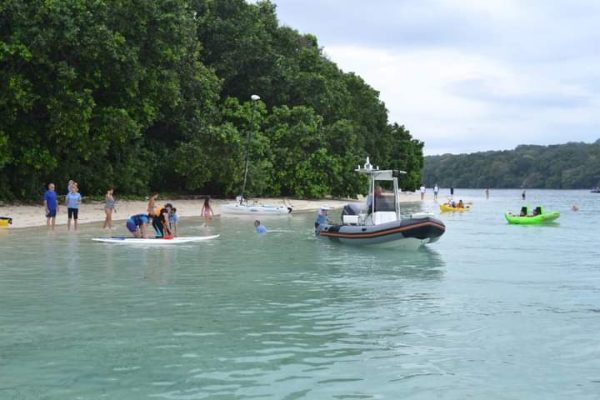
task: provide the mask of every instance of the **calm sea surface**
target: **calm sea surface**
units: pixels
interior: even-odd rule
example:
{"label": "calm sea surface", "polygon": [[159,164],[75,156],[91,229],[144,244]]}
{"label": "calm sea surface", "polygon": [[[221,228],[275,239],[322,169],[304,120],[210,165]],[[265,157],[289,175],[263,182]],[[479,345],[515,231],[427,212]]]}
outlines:
{"label": "calm sea surface", "polygon": [[[505,210],[520,210],[520,191],[493,191],[487,201],[482,190],[456,190],[456,197],[475,202],[470,212],[440,215],[448,229],[440,241],[420,251],[353,249],[313,238],[313,213],[262,220],[272,232],[262,237],[254,233],[251,219],[218,217],[208,229],[200,227],[199,219],[184,220],[181,229],[187,235],[221,234],[221,238],[210,242],[161,248],[144,248],[95,243],[89,239],[106,234],[96,224],[83,226],[79,234],[68,234],[62,226],[54,235],[42,229],[0,230],[0,399],[466,399],[599,399],[600,389],[600,195],[582,191],[528,191],[527,204],[562,212],[557,224],[549,226],[509,226],[502,217]],[[405,211],[430,210],[439,215],[436,204],[430,201],[405,207]],[[117,234],[126,233],[121,222]],[[581,211],[570,211],[575,202]]]}

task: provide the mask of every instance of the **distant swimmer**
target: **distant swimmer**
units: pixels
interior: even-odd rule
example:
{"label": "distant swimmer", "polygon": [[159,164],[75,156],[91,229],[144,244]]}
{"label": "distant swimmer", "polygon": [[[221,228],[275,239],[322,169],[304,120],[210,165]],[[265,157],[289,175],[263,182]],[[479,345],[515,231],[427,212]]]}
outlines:
{"label": "distant swimmer", "polygon": [[149,216],[146,214],[138,214],[130,217],[126,222],[126,226],[128,230],[132,233],[135,238],[146,238],[146,229],[150,220]]}
{"label": "distant swimmer", "polygon": [[526,192],[527,191],[523,190],[522,195],[522,200],[525,200],[526,198]]}
{"label": "distant swimmer", "polygon": [[577,205],[575,204],[573,204],[571,208],[572,211],[577,212],[579,209]]}
{"label": "distant swimmer", "polygon": [[259,220],[255,220],[254,225],[257,233],[262,234],[264,234],[268,232],[266,227],[264,225],[263,226]]}

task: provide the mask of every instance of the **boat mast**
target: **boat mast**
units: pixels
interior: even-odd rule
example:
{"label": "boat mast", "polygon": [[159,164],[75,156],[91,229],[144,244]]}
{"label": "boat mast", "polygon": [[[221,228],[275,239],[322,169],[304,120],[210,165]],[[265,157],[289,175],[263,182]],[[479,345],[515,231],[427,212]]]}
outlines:
{"label": "boat mast", "polygon": [[255,107],[256,101],[260,100],[260,96],[252,94],[251,97],[252,103],[251,126],[247,134],[245,154],[245,169],[243,183],[240,196],[240,204],[242,204],[245,198],[243,197],[247,180],[248,169],[249,165],[249,151],[250,139],[251,133],[254,128],[254,121]]}
{"label": "boat mast", "polygon": [[395,204],[396,216],[397,220],[400,220],[400,205],[398,187],[398,180],[395,176],[393,179],[393,185]]}

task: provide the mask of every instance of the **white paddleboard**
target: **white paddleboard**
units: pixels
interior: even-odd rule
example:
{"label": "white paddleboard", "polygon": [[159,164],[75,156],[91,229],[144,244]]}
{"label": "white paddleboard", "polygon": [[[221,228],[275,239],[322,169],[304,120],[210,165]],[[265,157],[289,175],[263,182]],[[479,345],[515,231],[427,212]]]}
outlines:
{"label": "white paddleboard", "polygon": [[144,239],[145,238],[122,237],[93,238],[91,239],[94,241],[106,243],[119,244],[156,245],[171,245],[204,241],[218,238],[221,235],[213,235],[211,236],[200,236],[178,237],[169,239],[155,238],[150,238]]}

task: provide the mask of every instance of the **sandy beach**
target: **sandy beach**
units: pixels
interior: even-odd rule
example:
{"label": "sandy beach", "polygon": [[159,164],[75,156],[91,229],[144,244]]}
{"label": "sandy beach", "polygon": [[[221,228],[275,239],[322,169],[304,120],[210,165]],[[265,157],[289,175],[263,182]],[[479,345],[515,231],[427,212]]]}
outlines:
{"label": "sandy beach", "polygon": [[[13,217],[13,223],[10,227],[11,229],[33,227],[46,225],[44,208],[41,202],[39,206],[31,205],[10,205],[0,206],[0,216]],[[257,203],[279,205],[284,204],[292,206],[294,212],[304,212],[316,210],[323,205],[327,205],[333,209],[339,209],[349,202],[361,202],[365,199],[353,200],[349,199],[337,200],[331,199],[315,200],[281,199],[266,198],[256,200]],[[113,214],[113,225],[121,225],[120,221],[126,220],[131,215],[145,212],[147,205],[147,201],[121,201],[116,197],[117,202],[115,207],[117,212]],[[200,213],[203,203],[203,199],[191,200],[159,199],[156,204],[172,203],[177,209],[178,217],[200,217]],[[81,204],[79,214],[79,223],[103,223],[105,215],[103,202],[91,202]],[[56,220],[57,229],[63,229],[67,222],[67,209],[64,204],[60,204]],[[404,191],[401,195],[401,202],[412,202],[421,201],[418,193]],[[211,199],[211,205],[215,214],[220,214],[221,205],[233,202],[235,200]]]}

